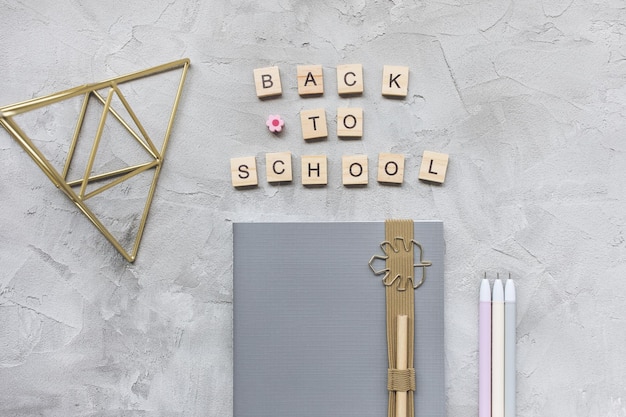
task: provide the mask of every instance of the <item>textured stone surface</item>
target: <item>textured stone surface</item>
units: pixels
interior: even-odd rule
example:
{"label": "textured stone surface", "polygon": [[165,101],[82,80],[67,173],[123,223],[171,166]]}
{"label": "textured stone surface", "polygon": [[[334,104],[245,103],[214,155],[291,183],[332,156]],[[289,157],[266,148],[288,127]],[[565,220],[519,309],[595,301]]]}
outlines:
{"label": "textured stone surface", "polygon": [[[446,335],[448,415],[477,415],[477,292],[482,273],[511,272],[518,282],[518,416],[600,415],[626,417],[626,337],[625,158],[626,72],[626,10],[620,1],[410,1],[251,1],[21,2],[0,0],[3,21],[0,27],[0,106],[86,83],[106,79],[187,56],[192,64],[137,262],[129,265],[43,174],[9,135],[0,130],[0,416],[227,416],[232,414],[232,221],[380,220],[392,217],[444,220],[446,241]],[[229,159],[256,155],[260,172],[265,172],[264,153],[292,151],[297,174],[301,155],[328,155],[329,185],[318,188],[304,188],[297,177],[291,184],[269,185],[261,175],[259,187],[235,191],[230,182]],[[59,156],[58,133],[72,129],[71,112],[57,111],[26,119],[39,145]],[[383,64],[410,66],[409,95],[404,99],[386,99],[379,94]],[[302,109],[325,107],[329,115],[329,139],[311,143],[302,141],[298,116]],[[369,186],[348,189],[341,183],[341,155],[367,154],[371,165]],[[405,182],[400,186],[383,185],[372,179],[380,152],[405,154]],[[337,140],[335,114],[337,107],[363,107],[365,132],[361,140]],[[364,95],[345,98],[336,95],[336,65],[363,63]],[[423,150],[451,155],[445,183],[440,186],[417,181]],[[323,64],[325,91],[322,97],[302,98],[297,94],[297,64]],[[283,96],[262,101],[256,97],[252,69],[274,65],[281,69]],[[280,114],[287,124],[277,137],[264,126],[268,114]],[[117,220],[131,224],[135,219],[123,210]],[[122,209],[127,200],[122,192],[113,203]],[[112,148],[110,157],[124,154]],[[168,102],[157,97],[154,106]]]}

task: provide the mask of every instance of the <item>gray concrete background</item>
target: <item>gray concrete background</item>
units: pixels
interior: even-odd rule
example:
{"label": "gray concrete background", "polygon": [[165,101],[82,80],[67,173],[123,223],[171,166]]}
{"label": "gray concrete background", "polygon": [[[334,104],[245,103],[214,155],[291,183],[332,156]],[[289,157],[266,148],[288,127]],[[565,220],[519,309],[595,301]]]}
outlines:
{"label": "gray concrete background", "polygon": [[[247,1],[25,2],[1,1],[0,106],[189,56],[192,65],[137,262],[129,265],[43,174],[5,131],[0,132],[0,416],[227,416],[232,414],[232,221],[284,221],[383,220],[388,217],[443,220],[446,242],[445,299],[448,416],[477,415],[477,292],[481,274],[512,273],[518,284],[518,416],[626,416],[625,248],[626,160],[625,128],[626,10],[622,2],[565,0],[497,1],[322,1],[313,3],[286,0],[277,2]],[[327,187],[306,188],[298,183],[276,186],[267,184],[262,173],[258,188],[235,191],[230,184],[229,158],[255,155],[263,171],[265,152],[292,151],[296,169],[301,155],[327,154],[331,178]],[[68,113],[43,111],[27,123],[40,146],[60,155],[61,131],[68,126]],[[400,101],[380,97],[380,75],[384,64],[410,65],[409,97]],[[332,114],[342,105],[364,108],[365,132],[363,140],[337,140]],[[370,160],[370,184],[364,188],[343,188],[339,177],[342,154],[366,153]],[[362,63],[365,71],[365,94],[359,98],[337,97],[334,68],[341,63]],[[406,154],[406,180],[400,187],[377,184],[373,173],[378,152]],[[323,64],[327,92],[322,97],[303,99],[296,94],[295,73],[297,64]],[[299,110],[326,107],[330,133],[326,141],[304,144],[299,131]],[[285,88],[282,98],[260,101],[255,96],[251,70],[278,64]],[[437,187],[416,180],[424,149],[451,155],[446,184]],[[278,112],[286,119],[286,130],[276,138],[264,126],[266,116]],[[134,189],[112,195],[122,223],[131,219],[123,210]],[[167,102],[164,97],[147,103],[151,109]]]}

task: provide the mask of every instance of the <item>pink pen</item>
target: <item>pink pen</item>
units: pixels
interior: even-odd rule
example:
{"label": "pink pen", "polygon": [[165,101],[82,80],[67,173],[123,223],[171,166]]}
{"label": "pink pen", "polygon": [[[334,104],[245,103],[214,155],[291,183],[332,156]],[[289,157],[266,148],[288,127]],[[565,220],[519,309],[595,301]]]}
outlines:
{"label": "pink pen", "polygon": [[485,273],[485,278],[483,278],[480,287],[479,310],[479,417],[491,417],[491,334],[492,330],[491,325],[491,289]]}

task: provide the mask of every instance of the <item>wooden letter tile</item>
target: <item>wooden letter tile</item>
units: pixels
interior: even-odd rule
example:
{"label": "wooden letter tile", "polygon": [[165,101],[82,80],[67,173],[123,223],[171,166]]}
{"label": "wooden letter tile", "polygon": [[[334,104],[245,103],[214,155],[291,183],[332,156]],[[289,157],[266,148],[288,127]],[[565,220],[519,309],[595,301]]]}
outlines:
{"label": "wooden letter tile", "polygon": [[254,77],[256,93],[259,98],[264,98],[274,96],[278,96],[282,94],[282,90],[279,69],[276,65],[272,67],[260,68],[254,69]]}
{"label": "wooden letter tile", "polygon": [[320,109],[306,110],[301,111],[300,115],[301,119],[302,135],[305,140],[323,138],[327,137],[328,134],[325,109],[321,108]]}
{"label": "wooden letter tile", "polygon": [[300,66],[297,66],[297,78],[298,92],[300,96],[315,95],[322,95],[324,91],[323,76],[323,70],[322,65],[306,65]]}
{"label": "wooden letter tile", "polygon": [[342,156],[342,169],[343,185],[363,185],[368,184],[368,159],[367,155],[351,155],[351,156]]}
{"label": "wooden letter tile", "polygon": [[235,187],[254,186],[258,185],[258,181],[256,163],[256,158],[253,156],[247,157],[231,158],[231,173],[232,185]]}
{"label": "wooden letter tile", "polygon": [[301,156],[301,163],[302,185],[327,185],[327,159],[325,155],[319,155],[315,156]]}
{"label": "wooden letter tile", "polygon": [[337,108],[337,136],[342,137],[347,137],[360,138],[363,134],[363,112],[362,108]]}
{"label": "wooden letter tile", "polygon": [[403,182],[404,170],[404,155],[401,154],[379,153],[378,168],[378,182],[400,184]]}
{"label": "wooden letter tile", "polygon": [[433,182],[442,184],[445,180],[449,156],[450,155],[428,151],[424,151],[421,165],[419,173],[419,179],[421,180]]}
{"label": "wooden letter tile", "polygon": [[279,182],[287,182],[292,181],[292,158],[290,152],[281,152],[277,153],[266,153],[266,173],[268,183]]}
{"label": "wooden letter tile", "polygon": [[349,64],[345,65],[337,65],[337,77],[338,95],[358,95],[363,93],[363,88],[364,84],[363,79],[363,70],[361,64]]}
{"label": "wooden letter tile", "polygon": [[382,95],[394,97],[406,97],[408,92],[409,71],[409,67],[401,66],[389,66],[385,65],[383,69],[382,90]]}

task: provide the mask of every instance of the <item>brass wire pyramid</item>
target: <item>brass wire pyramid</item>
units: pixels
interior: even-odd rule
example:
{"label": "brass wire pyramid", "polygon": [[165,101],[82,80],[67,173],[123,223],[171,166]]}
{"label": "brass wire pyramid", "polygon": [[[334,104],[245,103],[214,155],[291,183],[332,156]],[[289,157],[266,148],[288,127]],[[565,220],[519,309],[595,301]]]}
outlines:
{"label": "brass wire pyramid", "polygon": [[[189,59],[183,59],[97,83],[89,84],[0,108],[0,123],[21,146],[48,177],[87,217],[121,254],[128,262],[133,262],[137,254],[156,187],[186,76],[190,63]],[[14,120],[15,116],[58,103],[81,95],[84,96],[81,108],[62,172],[59,172]],[[109,230],[87,204],[89,199],[148,170],[153,170],[151,181],[131,251],[126,250],[117,238]],[[178,84],[161,147],[157,148],[118,86],[121,84],[177,69],[182,71]],[[94,164],[107,120],[111,117],[115,118],[138,144],[145,150],[148,161],[146,162],[110,171],[94,173]],[[68,180],[68,174],[87,112],[88,104],[94,97],[103,107],[81,179]],[[112,106],[113,100],[123,106],[123,112],[115,110]],[[100,182],[105,184],[98,187],[92,186]],[[132,122],[124,118],[130,118]]]}

